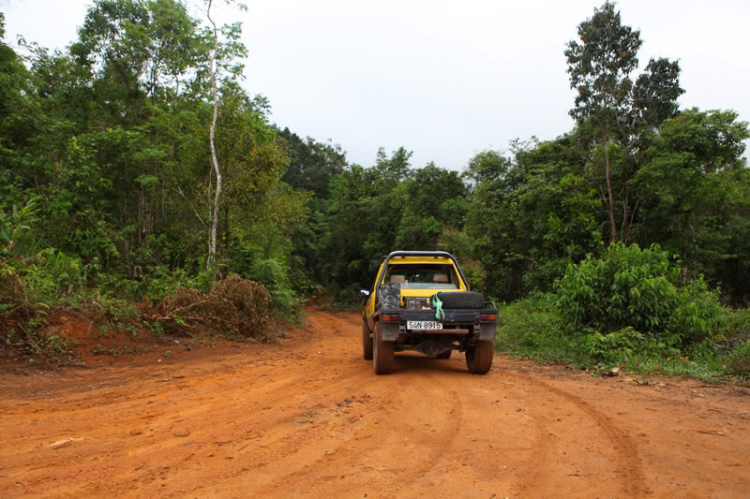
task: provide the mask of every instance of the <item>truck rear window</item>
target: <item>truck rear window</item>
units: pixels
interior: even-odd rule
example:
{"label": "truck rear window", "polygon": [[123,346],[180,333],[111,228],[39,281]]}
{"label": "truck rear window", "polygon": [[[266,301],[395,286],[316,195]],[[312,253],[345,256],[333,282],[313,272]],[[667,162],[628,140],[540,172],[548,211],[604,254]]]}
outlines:
{"label": "truck rear window", "polygon": [[452,265],[400,264],[389,265],[384,280],[385,283],[393,283],[400,284],[400,288],[409,289],[459,289],[459,283],[454,269]]}

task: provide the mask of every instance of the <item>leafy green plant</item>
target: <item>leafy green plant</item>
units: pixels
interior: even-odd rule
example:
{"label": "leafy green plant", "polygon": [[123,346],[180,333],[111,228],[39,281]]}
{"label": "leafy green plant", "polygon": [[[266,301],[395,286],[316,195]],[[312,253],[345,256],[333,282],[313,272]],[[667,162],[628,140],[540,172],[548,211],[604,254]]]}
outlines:
{"label": "leafy green plant", "polygon": [[263,284],[271,295],[271,307],[284,317],[294,320],[296,320],[301,309],[301,302],[294,292],[291,285],[288,274],[288,268],[282,263],[274,259],[266,259],[258,262],[251,267],[250,277],[257,282]]}
{"label": "leafy green plant", "polygon": [[717,293],[710,290],[701,278],[684,283],[680,267],[671,262],[668,254],[656,245],[644,250],[635,245],[614,244],[610,246],[599,259],[588,257],[578,265],[570,265],[562,279],[556,285],[556,306],[559,314],[563,317],[570,333],[594,331],[601,335],[608,335],[629,328],[648,338],[658,339],[671,346],[684,347],[716,335],[719,330],[719,322],[722,312]]}
{"label": "leafy green plant", "polygon": [[164,323],[157,321],[152,322],[144,321],[144,323],[154,334],[158,336],[162,336],[165,334],[165,330]]}
{"label": "leafy green plant", "polygon": [[22,205],[13,204],[10,214],[0,211],[0,240],[3,244],[0,248],[0,258],[16,262],[25,260],[32,250],[33,239],[32,225],[39,220],[40,205],[42,198],[38,196],[32,196]]}
{"label": "leafy green plant", "polygon": [[608,364],[616,363],[620,359],[625,358],[633,354],[636,350],[645,341],[645,336],[631,327],[625,327],[627,328],[604,335],[598,332],[594,332],[585,336],[583,342],[586,352],[592,358]]}
{"label": "leafy green plant", "polygon": [[176,290],[182,287],[198,289],[202,293],[208,292],[218,277],[216,273],[205,269],[193,275],[187,269],[181,268],[168,269],[165,265],[156,266],[147,281],[146,295],[153,300],[161,300],[166,296],[174,294]]}
{"label": "leafy green plant", "polygon": [[554,294],[534,293],[529,298],[508,304],[500,304],[495,343],[497,350],[541,362],[547,362],[559,364],[573,364],[579,366],[591,365],[593,361],[584,348],[579,337],[561,334],[561,320],[554,305]]}
{"label": "leafy green plant", "polygon": [[728,372],[735,375],[745,377],[750,377],[750,340],[742,342],[732,351],[725,357],[725,365]]}

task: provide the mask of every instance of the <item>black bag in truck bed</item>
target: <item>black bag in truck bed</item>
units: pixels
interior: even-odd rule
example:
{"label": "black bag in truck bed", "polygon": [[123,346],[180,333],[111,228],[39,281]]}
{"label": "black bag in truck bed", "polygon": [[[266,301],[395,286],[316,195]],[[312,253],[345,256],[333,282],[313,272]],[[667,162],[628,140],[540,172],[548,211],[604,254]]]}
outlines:
{"label": "black bag in truck bed", "polygon": [[483,309],[485,306],[485,298],[482,293],[466,291],[468,292],[439,292],[436,294],[438,299],[442,302],[442,309]]}

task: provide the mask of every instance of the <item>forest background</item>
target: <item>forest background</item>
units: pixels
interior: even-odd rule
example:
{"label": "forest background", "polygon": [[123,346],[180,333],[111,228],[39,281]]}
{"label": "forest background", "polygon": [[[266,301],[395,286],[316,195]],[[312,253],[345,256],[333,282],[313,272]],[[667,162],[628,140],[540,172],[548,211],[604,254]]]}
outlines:
{"label": "forest background", "polygon": [[[375,165],[350,164],[340,146],[303,137],[270,122],[270,102],[247,94],[240,83],[247,50],[240,41],[241,24],[213,25],[210,0],[194,13],[177,0],[95,0],[73,43],[55,52],[21,40],[22,51],[0,43],[0,338],[8,355],[34,359],[71,353],[70,342],[48,328],[58,309],[82,310],[100,325],[102,333],[193,335],[203,327],[231,336],[270,340],[271,318],[299,321],[304,299],[327,294],[335,307],[357,305],[360,289],[372,286],[371,262],[394,250],[446,250],[458,257],[472,286],[501,304],[497,349],[545,361],[597,367],[623,366],[636,371],[687,374],[709,379],[750,375],[750,175],[744,153],[750,131],[733,110],[680,109],[680,66],[676,59],[658,58],[639,64],[640,32],[622,24],[616,5],[606,2],[581,23],[564,53],[575,98],[570,110],[576,126],[553,141],[515,140],[507,151],[487,150],[474,155],[460,173],[431,163],[415,168],[408,149],[378,150]],[[0,37],[4,35],[4,18],[0,13]]]}

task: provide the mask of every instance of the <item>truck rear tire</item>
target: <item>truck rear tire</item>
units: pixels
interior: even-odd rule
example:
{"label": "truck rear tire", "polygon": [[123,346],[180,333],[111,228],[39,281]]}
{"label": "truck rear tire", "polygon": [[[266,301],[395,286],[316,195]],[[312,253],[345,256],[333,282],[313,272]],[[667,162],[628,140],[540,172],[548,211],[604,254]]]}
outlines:
{"label": "truck rear tire", "polygon": [[435,358],[440,359],[450,359],[452,352],[452,350],[448,350],[448,351],[438,354]]}
{"label": "truck rear tire", "polygon": [[485,374],[491,369],[493,360],[494,350],[494,341],[481,340],[477,341],[476,345],[466,351],[466,360],[469,371],[474,374]]}
{"label": "truck rear tire", "polygon": [[395,361],[395,342],[391,341],[385,341],[381,339],[380,327],[380,323],[376,321],[373,334],[373,366],[376,374],[388,374],[392,372]]}
{"label": "truck rear tire", "polygon": [[371,337],[369,329],[365,320],[363,320],[362,334],[363,348],[363,358],[366,360],[373,360],[373,338]]}

